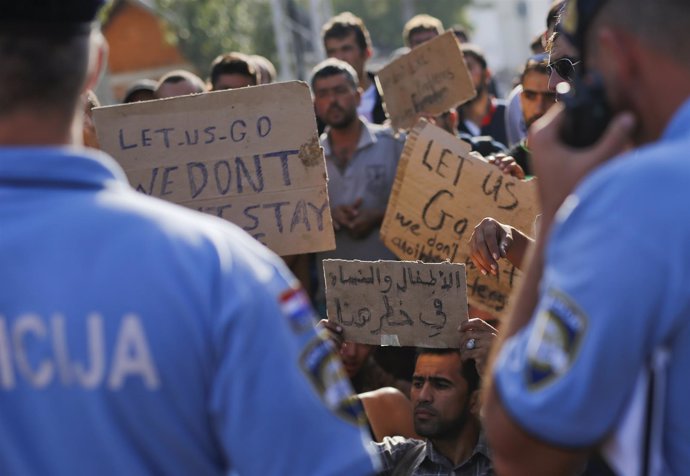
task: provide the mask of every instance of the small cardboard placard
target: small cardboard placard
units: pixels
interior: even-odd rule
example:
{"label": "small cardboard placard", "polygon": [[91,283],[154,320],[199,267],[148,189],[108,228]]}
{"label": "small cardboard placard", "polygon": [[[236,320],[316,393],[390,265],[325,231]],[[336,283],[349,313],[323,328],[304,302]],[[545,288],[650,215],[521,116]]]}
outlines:
{"label": "small cardboard placard", "polygon": [[470,145],[422,119],[409,133],[398,168],[396,178],[381,229],[382,242],[401,259],[434,262],[448,261],[467,265],[467,296],[470,304],[500,317],[504,316],[510,294],[516,288],[520,272],[506,260],[500,260],[498,276],[483,276],[471,261],[469,242],[474,227],[486,216],[511,225],[531,237],[538,209],[535,180],[526,182],[503,174],[496,166],[470,154]]}
{"label": "small cardboard placard", "polygon": [[375,345],[408,346],[442,348],[457,348],[459,344],[458,326],[468,318],[465,273],[465,265],[448,263],[432,264],[417,262],[379,261],[375,262],[336,260],[324,260],[328,320],[342,326],[344,340]]}
{"label": "small cardboard placard", "polygon": [[276,84],[94,109],[94,115],[101,147],[120,163],[133,187],[141,192],[226,219],[236,224],[281,256],[334,249],[335,243],[327,191],[325,161],[318,139],[312,102],[308,86],[300,81]]}
{"label": "small cardboard placard", "polygon": [[415,48],[405,55],[395,60],[378,72],[376,80],[383,95],[387,112],[395,129],[407,129],[413,126],[421,114],[439,115],[472,99],[476,93],[459,44],[452,31],[449,31]]}

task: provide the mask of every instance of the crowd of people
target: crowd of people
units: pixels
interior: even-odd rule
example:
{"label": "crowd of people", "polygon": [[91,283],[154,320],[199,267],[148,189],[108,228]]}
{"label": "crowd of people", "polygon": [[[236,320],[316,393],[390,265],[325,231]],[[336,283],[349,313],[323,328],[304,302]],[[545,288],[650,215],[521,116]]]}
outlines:
{"label": "crowd of people", "polygon": [[[473,263],[485,276],[497,275],[506,260],[525,272],[508,317],[501,319],[470,305],[469,319],[458,328],[457,347],[447,349],[382,347],[344,340],[342,327],[326,317],[323,259],[396,260],[379,236],[407,132],[391,129],[384,99],[367,64],[374,50],[364,21],[348,11],[334,16],[321,29],[327,59],[314,67],[309,82],[328,174],[328,191],[336,245],[335,250],[280,258],[231,223],[136,193],[115,161],[100,151],[91,111],[101,105],[93,92],[107,58],[107,46],[94,21],[104,0],[53,0],[0,7],[0,261],[6,279],[0,299],[0,471],[9,474],[126,474],[643,475],[683,474],[690,461],[690,407],[685,403],[685,365],[690,363],[690,294],[684,257],[690,231],[676,208],[686,203],[690,165],[684,156],[690,136],[690,6],[685,0],[553,0],[544,27],[505,101],[499,98],[486,56],[461,29],[453,29],[477,95],[468,102],[438,115],[420,115],[464,142],[503,173],[524,181],[536,177],[541,213],[531,231],[488,217],[476,224],[468,245]],[[203,78],[183,69],[133,83],[121,101],[131,103],[275,83],[276,68],[263,56],[231,52],[216,57]],[[442,19],[417,14],[403,28],[404,54],[445,32]]]}

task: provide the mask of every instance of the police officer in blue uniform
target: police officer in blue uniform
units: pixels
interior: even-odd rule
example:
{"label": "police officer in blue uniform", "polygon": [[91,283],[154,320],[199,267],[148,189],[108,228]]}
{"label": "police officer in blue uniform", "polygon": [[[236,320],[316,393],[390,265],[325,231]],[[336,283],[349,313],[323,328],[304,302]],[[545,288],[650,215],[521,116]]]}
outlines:
{"label": "police officer in blue uniform", "polygon": [[273,475],[370,474],[378,464],[367,451],[357,408],[347,403],[352,391],[331,348],[313,329],[313,312],[295,280],[277,257],[232,224],[135,193],[129,186],[122,171],[109,156],[81,147],[81,94],[94,85],[106,53],[102,37],[92,24],[102,0],[24,0],[0,5],[0,268],[3,278],[0,288],[0,473],[19,475],[139,474],[194,475],[229,474]]}
{"label": "police officer in blue uniform", "polygon": [[498,474],[559,475],[580,471],[586,456],[603,463],[594,474],[653,475],[687,474],[690,467],[690,378],[690,246],[690,221],[685,217],[690,195],[690,2],[683,0],[570,0],[562,28],[581,51],[586,75],[581,85],[594,98],[599,83],[614,116],[602,137],[593,145],[575,149],[560,140],[569,124],[578,124],[577,110],[555,107],[531,132],[543,214],[536,248],[494,364],[484,420]]}

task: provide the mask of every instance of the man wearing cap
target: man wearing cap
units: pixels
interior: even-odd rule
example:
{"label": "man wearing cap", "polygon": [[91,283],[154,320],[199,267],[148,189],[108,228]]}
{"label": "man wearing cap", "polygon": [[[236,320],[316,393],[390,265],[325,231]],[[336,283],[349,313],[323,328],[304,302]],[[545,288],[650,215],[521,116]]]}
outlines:
{"label": "man wearing cap", "polygon": [[94,86],[105,55],[104,39],[91,24],[100,6],[100,0],[22,1],[0,5],[0,257],[3,279],[0,300],[0,473],[13,475],[246,474],[370,474],[376,466],[363,442],[358,409],[348,404],[352,392],[329,342],[318,337],[313,329],[313,313],[295,281],[277,257],[234,225],[136,193],[128,184],[122,170],[109,156],[81,146],[82,93]]}
{"label": "man wearing cap", "polygon": [[577,88],[593,94],[597,83],[603,85],[606,100],[614,116],[596,144],[578,149],[562,144],[562,132],[572,118],[556,105],[532,130],[531,143],[543,214],[535,250],[496,357],[487,398],[485,423],[498,474],[559,475],[581,469],[583,459],[591,455],[601,465],[595,474],[644,475],[686,474],[690,465],[690,381],[686,375],[690,362],[690,278],[689,267],[690,221],[683,218],[690,195],[690,162],[686,153],[690,147],[690,3],[685,0],[570,0],[562,27],[580,51],[585,78]]}

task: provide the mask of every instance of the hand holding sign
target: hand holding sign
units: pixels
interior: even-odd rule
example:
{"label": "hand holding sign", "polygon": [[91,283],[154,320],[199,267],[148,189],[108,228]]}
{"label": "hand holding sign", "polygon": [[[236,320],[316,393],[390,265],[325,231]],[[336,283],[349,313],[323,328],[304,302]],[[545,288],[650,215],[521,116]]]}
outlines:
{"label": "hand holding sign", "polygon": [[468,299],[473,305],[499,316],[505,311],[508,297],[516,284],[519,271],[513,266],[506,266],[493,276],[483,276],[471,261],[468,240],[473,226],[488,216],[526,232],[532,230],[537,212],[535,183],[522,181],[504,174],[498,167],[470,154],[469,145],[435,126],[422,121],[409,134],[399,165],[395,183],[381,229],[381,235],[385,245],[403,260],[418,260],[428,262],[450,261],[464,263],[468,266]]}
{"label": "hand holding sign", "polygon": [[328,317],[330,322],[343,328],[344,340],[367,344],[453,348],[458,348],[457,329],[460,323],[467,319],[468,311],[466,296],[465,265],[447,263],[431,264],[412,262],[381,261],[375,262],[332,260],[324,260],[324,269]]}

